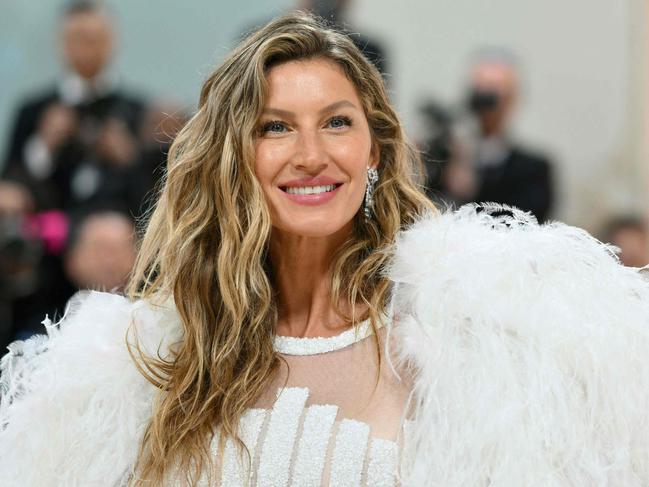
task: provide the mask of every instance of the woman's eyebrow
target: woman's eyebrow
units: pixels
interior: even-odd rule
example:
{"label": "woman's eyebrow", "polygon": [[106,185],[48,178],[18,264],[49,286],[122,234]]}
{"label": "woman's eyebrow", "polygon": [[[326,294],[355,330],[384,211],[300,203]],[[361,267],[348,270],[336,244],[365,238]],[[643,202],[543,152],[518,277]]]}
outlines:
{"label": "woman's eyebrow", "polygon": [[345,107],[358,108],[351,101],[347,100],[341,100],[336,102],[335,102],[323,108],[318,112],[321,113],[321,114],[335,110],[339,108]]}
{"label": "woman's eyebrow", "polygon": [[[326,106],[319,110],[320,114],[332,111],[342,107],[346,107],[357,108],[355,104],[348,100],[341,100]],[[262,114],[269,115],[275,115],[283,117],[291,117],[295,116],[295,113],[291,111],[277,108],[268,107],[263,109]]]}

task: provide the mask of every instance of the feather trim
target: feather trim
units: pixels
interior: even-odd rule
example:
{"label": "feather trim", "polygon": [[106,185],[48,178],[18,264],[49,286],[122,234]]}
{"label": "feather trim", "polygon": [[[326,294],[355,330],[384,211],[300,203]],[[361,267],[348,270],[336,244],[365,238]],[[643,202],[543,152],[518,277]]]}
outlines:
{"label": "feather trim", "polygon": [[131,472],[144,430],[150,418],[152,400],[156,390],[136,369],[126,346],[127,332],[132,323],[142,348],[148,353],[155,353],[159,348],[166,349],[178,339],[180,329],[175,312],[162,306],[154,306],[141,301],[132,303],[120,296],[104,293],[78,293],[70,302],[64,317],[58,325],[48,324],[48,336],[12,344],[9,354],[2,359],[2,385],[0,401],[0,485],[43,487],[69,485],[100,486],[121,485]]}
{"label": "feather trim", "polygon": [[540,226],[521,211],[496,205],[476,213],[476,206],[462,207],[458,212],[426,217],[400,236],[389,274],[395,283],[394,304],[396,325],[392,331],[398,344],[395,366],[407,368],[415,376],[413,396],[414,425],[408,438],[403,475],[404,486],[648,486],[649,478],[649,286],[635,270],[620,266],[611,247],[601,244],[583,230],[557,223]]}

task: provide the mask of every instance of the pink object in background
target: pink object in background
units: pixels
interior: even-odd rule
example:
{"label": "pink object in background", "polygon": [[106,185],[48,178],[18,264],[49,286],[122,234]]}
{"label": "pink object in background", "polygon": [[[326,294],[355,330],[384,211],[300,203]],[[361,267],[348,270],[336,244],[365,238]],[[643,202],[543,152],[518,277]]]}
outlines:
{"label": "pink object in background", "polygon": [[69,224],[68,218],[62,211],[56,210],[49,210],[32,215],[26,220],[25,229],[26,234],[37,238],[43,242],[45,253],[57,255],[63,252],[68,234]]}

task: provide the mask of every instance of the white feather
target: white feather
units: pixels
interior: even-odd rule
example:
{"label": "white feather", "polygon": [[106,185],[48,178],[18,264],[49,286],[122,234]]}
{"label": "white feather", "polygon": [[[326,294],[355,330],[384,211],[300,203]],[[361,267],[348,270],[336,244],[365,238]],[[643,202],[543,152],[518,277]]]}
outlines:
{"label": "white feather", "polygon": [[514,214],[510,219],[489,216],[503,208],[495,205],[480,213],[467,206],[456,212],[424,218],[399,238],[390,275],[396,284],[394,297],[395,321],[393,332],[398,344],[396,367],[409,367],[415,376],[414,392],[415,422],[408,440],[402,483],[411,486],[626,486],[649,486],[649,286],[634,269],[621,267],[611,250],[581,230],[558,223],[541,226],[518,210],[504,208]]}
{"label": "white feather", "polygon": [[164,351],[178,338],[179,328],[176,315],[163,307],[153,307],[142,302],[131,303],[121,296],[104,293],[93,292],[76,295],[71,301],[60,325],[49,325],[49,336],[13,344],[10,353],[2,359],[2,396],[0,400],[0,486],[121,486],[132,470],[142,436],[149,419],[155,389],[136,369],[126,347],[127,331],[132,322],[143,349],[149,353],[155,353],[161,344]]}

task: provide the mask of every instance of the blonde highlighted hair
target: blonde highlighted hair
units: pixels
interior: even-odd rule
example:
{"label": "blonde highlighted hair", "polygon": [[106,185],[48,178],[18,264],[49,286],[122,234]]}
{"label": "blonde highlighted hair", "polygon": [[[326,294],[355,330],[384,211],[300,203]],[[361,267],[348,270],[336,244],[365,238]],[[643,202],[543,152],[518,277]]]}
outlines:
{"label": "blonde highlighted hair", "polygon": [[[141,446],[133,484],[160,485],[173,468],[185,472],[187,481],[194,484],[202,472],[210,472],[209,442],[218,427],[222,447],[225,437],[237,439],[237,424],[244,411],[253,405],[276,371],[279,359],[273,348],[273,330],[277,317],[276,296],[268,254],[271,221],[262,190],[254,174],[254,141],[267,90],[266,75],[270,67],[287,61],[321,57],[338,64],[359,92],[373,140],[380,153],[379,171],[380,179],[374,194],[374,218],[366,222],[361,208],[355,217],[353,233],[332,262],[332,303],[364,304],[374,327],[388,304],[390,283],[382,272],[389,258],[388,250],[399,230],[412,223],[424,209],[433,208],[414,181],[419,156],[407,143],[399,120],[390,103],[381,76],[347,36],[309,14],[297,12],[278,18],[245,39],[206,80],[202,88],[198,110],[179,134],[169,151],[167,173],[155,210],[151,213],[128,291],[130,297],[155,300],[172,294],[183,328],[183,339],[168,358],[145,356],[136,348],[133,355],[142,372],[160,390]],[[345,316],[351,323],[367,317]]]}

